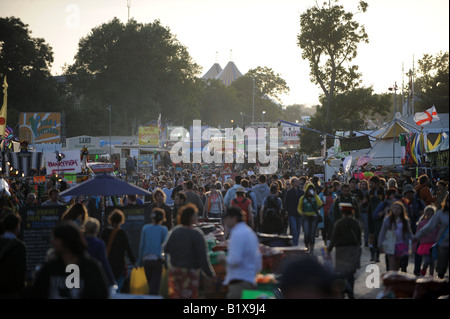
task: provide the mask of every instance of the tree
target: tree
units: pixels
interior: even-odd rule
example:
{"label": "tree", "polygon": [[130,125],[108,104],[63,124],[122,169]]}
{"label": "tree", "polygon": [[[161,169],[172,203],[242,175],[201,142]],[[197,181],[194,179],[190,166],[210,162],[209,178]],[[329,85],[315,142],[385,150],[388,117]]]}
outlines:
{"label": "tree", "polygon": [[414,86],[415,94],[419,96],[419,101],[415,103],[415,109],[418,111],[423,111],[434,105],[439,113],[448,113],[449,107],[449,52],[440,52],[434,56],[426,53],[418,62],[418,76]]}
{"label": "tree", "polygon": [[288,93],[290,90],[285,80],[278,73],[276,74],[271,68],[265,67],[258,67],[250,70],[244,75],[251,78],[255,80],[255,84],[256,88],[262,96],[265,96],[273,99],[281,105],[280,95],[283,94]]}
{"label": "tree", "polygon": [[0,75],[2,84],[5,75],[7,76],[8,88],[8,125],[15,128],[18,121],[20,112],[45,112],[60,111],[60,100],[56,85],[56,81],[52,78],[50,71],[51,65],[53,61],[53,53],[51,47],[47,44],[43,38],[33,38],[27,24],[26,26],[19,18],[13,17],[0,18]]}
{"label": "tree", "polygon": [[[175,124],[180,124],[198,115],[198,102],[199,84],[196,84],[196,76],[200,70],[199,66],[193,62],[186,49],[175,37],[167,27],[163,27],[158,20],[148,24],[138,23],[132,19],[125,25],[116,18],[95,28],[85,37],[80,40],[78,52],[75,57],[75,63],[68,68],[67,74],[71,76],[71,89],[80,100],[80,111],[102,117],[106,115],[106,105],[112,105],[112,117],[114,134],[136,134],[138,126],[158,118],[160,112],[163,119],[169,119]],[[106,124],[93,117],[89,125],[83,127],[84,134],[100,135],[106,133]]]}
{"label": "tree", "polygon": [[227,87],[219,80],[212,79],[203,82],[203,86],[201,89],[201,93],[199,101],[200,105],[199,112],[201,116],[202,124],[209,125],[215,127],[221,126],[222,127],[230,127],[232,119],[235,123],[241,125],[241,117],[240,113],[244,108],[243,102],[238,98],[236,90],[234,87]]}
{"label": "tree", "polygon": [[286,93],[290,90],[285,81],[279,74],[274,72],[271,68],[265,67],[259,67],[250,70],[243,76],[234,81],[228,88],[228,89],[236,91],[236,95],[243,105],[242,111],[250,120],[253,115],[253,90],[254,92],[254,106],[255,122],[260,122],[262,119],[262,112],[265,110],[264,121],[276,121],[282,116],[282,106],[280,100],[280,95]]}
{"label": "tree", "polygon": [[[326,99],[326,105],[325,128],[330,129],[331,112],[334,107],[334,99],[336,95],[345,91],[358,87],[360,83],[359,79],[361,75],[358,71],[358,66],[354,65],[348,65],[357,55],[357,47],[360,42],[368,43],[368,36],[365,31],[365,28],[353,19],[354,13],[345,11],[342,5],[334,4],[332,0],[320,7],[317,5],[309,9],[300,16],[300,26],[301,30],[298,36],[298,44],[302,51],[302,58],[308,60],[311,70],[310,74],[312,82],[320,86]],[[358,12],[365,12],[368,6],[367,2],[359,1]]]}

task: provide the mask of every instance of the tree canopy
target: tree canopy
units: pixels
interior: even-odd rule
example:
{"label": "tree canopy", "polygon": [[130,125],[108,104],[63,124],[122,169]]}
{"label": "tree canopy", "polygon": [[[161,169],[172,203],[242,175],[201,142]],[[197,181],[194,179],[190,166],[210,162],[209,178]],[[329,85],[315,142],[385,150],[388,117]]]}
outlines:
{"label": "tree canopy", "polygon": [[0,74],[2,84],[4,76],[7,76],[8,88],[8,125],[15,128],[18,121],[20,112],[32,112],[36,111],[43,112],[60,111],[60,101],[55,80],[51,77],[50,68],[53,62],[53,55],[52,48],[47,44],[43,38],[38,38],[32,37],[32,33],[26,24],[16,17],[7,17],[5,18],[0,18]]}
{"label": "tree canopy", "polygon": [[[368,37],[364,27],[354,20],[354,13],[346,11],[342,5],[339,5],[337,0],[332,1],[330,0],[321,6],[317,5],[306,10],[300,17],[300,33],[298,36],[298,44],[302,51],[302,58],[309,61],[311,81],[321,87],[326,100],[326,127],[330,127],[331,113],[334,106],[334,97],[338,94],[354,88],[358,87],[360,83],[359,79],[361,75],[358,71],[358,65],[349,65],[357,55],[357,48],[359,43],[363,42],[368,43]],[[360,1],[358,8],[360,12],[366,12],[368,5],[364,1]]]}
{"label": "tree canopy", "polygon": [[[144,24],[131,20],[125,25],[116,18],[95,28],[85,37],[80,40],[74,64],[68,67],[67,71],[70,81],[70,89],[79,99],[79,110],[95,115],[106,114],[106,106],[112,105],[112,118],[114,134],[132,135],[136,133],[137,127],[157,118],[160,112],[164,118],[179,124],[183,121],[198,115],[195,109],[197,101],[195,94],[198,86],[194,82],[201,68],[194,63],[187,50],[170,31],[157,20],[152,23]],[[106,132],[105,125],[90,125],[85,128],[85,134],[101,135]],[[93,118],[91,124],[100,124]]]}
{"label": "tree canopy", "polygon": [[448,113],[449,109],[449,52],[441,52],[435,55],[425,54],[418,62],[417,79],[414,85],[414,92],[419,96],[419,101],[415,103],[415,107],[416,111],[423,111],[434,105],[439,113]]}

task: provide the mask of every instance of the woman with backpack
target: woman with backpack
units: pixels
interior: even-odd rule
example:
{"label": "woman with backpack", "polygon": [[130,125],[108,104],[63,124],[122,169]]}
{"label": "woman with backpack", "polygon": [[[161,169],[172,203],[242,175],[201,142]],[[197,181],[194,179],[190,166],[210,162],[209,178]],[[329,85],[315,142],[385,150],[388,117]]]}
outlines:
{"label": "woman with backpack", "polygon": [[235,198],[231,200],[231,201],[230,205],[238,208],[242,210],[244,216],[244,220],[247,224],[249,227],[254,228],[254,223],[252,207],[252,201],[247,197],[245,196],[246,192],[244,187],[238,187],[236,191],[236,196]]}
{"label": "woman with backpack", "polygon": [[316,230],[319,222],[319,218],[321,219],[319,212],[319,210],[322,206],[322,201],[316,193],[315,187],[313,183],[309,182],[305,184],[304,189],[305,193],[299,200],[298,208],[297,209],[299,214],[304,217],[303,228],[304,226],[304,239],[306,250],[307,248],[309,252],[312,256],[314,250]]}

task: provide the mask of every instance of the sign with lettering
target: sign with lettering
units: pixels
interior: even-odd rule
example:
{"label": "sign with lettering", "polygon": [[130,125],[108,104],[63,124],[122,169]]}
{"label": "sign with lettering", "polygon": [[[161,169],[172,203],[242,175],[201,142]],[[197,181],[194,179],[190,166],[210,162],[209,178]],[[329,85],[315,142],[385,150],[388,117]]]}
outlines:
{"label": "sign with lettering", "polygon": [[81,168],[80,151],[66,151],[64,152],[60,152],[61,156],[61,160],[59,162],[55,152],[48,152],[44,153],[45,162],[46,162],[47,175],[51,175],[53,173],[59,173],[68,172],[77,173],[81,173]]}
{"label": "sign with lettering", "polygon": [[61,113],[54,112],[52,113],[20,113],[19,122],[19,135],[20,141],[28,141],[32,145],[39,143],[61,143]]}
{"label": "sign with lettering", "polygon": [[371,148],[371,144],[368,136],[364,135],[365,136],[353,137],[343,138],[339,138],[340,146],[342,151],[344,152],[363,149]]}
{"label": "sign with lettering", "polygon": [[27,272],[31,273],[34,271],[36,266],[41,264],[45,261],[48,250],[51,248],[51,232],[56,225],[60,221],[62,214],[66,211],[66,206],[39,206],[30,208],[24,207],[19,211],[22,218],[21,231],[19,238],[23,240],[27,248]]}
{"label": "sign with lettering", "polygon": [[150,127],[139,127],[139,145],[155,146],[159,146],[160,142],[159,133],[159,131],[158,127],[152,127],[148,126]]}

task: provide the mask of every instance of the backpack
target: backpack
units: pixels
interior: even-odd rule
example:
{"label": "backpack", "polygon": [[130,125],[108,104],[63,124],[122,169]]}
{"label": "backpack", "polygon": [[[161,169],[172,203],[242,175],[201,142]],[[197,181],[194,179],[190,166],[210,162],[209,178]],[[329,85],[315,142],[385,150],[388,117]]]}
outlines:
{"label": "backpack", "polygon": [[280,206],[279,208],[277,197],[272,195],[267,198],[267,206],[264,210],[263,217],[262,229],[261,229],[263,233],[272,234],[281,234],[283,231],[283,225],[282,218],[280,212]]}

